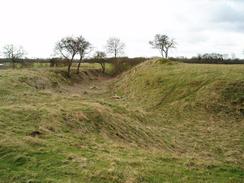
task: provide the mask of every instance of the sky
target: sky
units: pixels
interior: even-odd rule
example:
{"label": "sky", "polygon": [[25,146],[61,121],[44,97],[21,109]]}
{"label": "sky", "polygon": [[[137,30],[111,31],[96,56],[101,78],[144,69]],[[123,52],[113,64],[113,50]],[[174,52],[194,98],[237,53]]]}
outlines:
{"label": "sky", "polygon": [[159,56],[159,51],[152,49],[148,42],[153,39],[155,34],[166,34],[177,42],[177,48],[170,51],[170,56],[183,56],[190,57],[199,54],[216,52],[233,56],[244,58],[244,0],[0,0],[0,51],[5,44],[22,45],[27,52],[29,58],[46,58],[52,56],[55,44],[60,39],[67,36],[84,36],[93,46],[94,51],[104,51],[107,39],[111,37],[117,37],[126,44],[125,55],[131,57],[146,56],[144,57]]}

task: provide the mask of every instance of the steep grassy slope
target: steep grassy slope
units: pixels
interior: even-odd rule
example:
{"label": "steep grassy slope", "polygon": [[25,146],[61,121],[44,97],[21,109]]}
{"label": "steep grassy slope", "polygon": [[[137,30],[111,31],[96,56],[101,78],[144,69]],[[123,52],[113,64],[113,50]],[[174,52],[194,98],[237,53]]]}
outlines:
{"label": "steep grassy slope", "polygon": [[116,90],[118,94],[127,97],[131,100],[136,101],[136,106],[138,104],[148,110],[162,110],[164,107],[176,110],[190,110],[190,112],[204,109],[214,114],[221,113],[221,115],[225,113],[239,114],[243,114],[244,106],[244,98],[243,94],[244,88],[244,67],[241,65],[208,65],[186,64],[175,63],[169,62],[151,61],[140,65],[134,69],[123,75],[117,84]]}
{"label": "steep grassy slope", "polygon": [[244,66],[240,65],[211,65],[183,64],[164,61],[150,61],[140,65],[122,76],[115,84],[115,93],[125,99],[126,106],[133,108],[140,106],[147,111],[150,118],[150,124],[157,126],[161,129],[173,151],[198,156],[203,159],[209,157],[223,161],[229,161],[243,166],[244,134]]}
{"label": "steep grassy slope", "polygon": [[67,79],[62,69],[58,70],[31,69],[15,70],[0,71],[0,182],[123,182],[241,182],[244,176],[243,169],[243,118],[242,114],[243,104],[243,66],[217,66],[174,64],[164,64],[149,62],[141,65],[120,77],[112,80],[107,78],[96,70],[85,70],[79,75],[73,75],[71,80]]}

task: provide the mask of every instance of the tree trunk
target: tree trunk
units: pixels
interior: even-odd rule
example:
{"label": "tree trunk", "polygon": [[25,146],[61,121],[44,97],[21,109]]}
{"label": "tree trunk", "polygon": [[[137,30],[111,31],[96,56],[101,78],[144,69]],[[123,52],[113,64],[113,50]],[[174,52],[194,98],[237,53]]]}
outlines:
{"label": "tree trunk", "polygon": [[168,59],[168,49],[165,53],[165,58]]}
{"label": "tree trunk", "polygon": [[165,58],[168,59],[168,54],[169,48],[168,46],[165,50]]}
{"label": "tree trunk", "polygon": [[80,59],[77,67],[77,74],[81,73],[80,72],[80,65],[82,61],[82,59]]}
{"label": "tree trunk", "polygon": [[100,64],[102,68],[102,73],[105,73],[105,63],[100,63]]}
{"label": "tree trunk", "polygon": [[72,77],[71,76],[71,68],[75,55],[76,54],[73,54],[71,60],[69,60],[68,69],[68,78]]}
{"label": "tree trunk", "polygon": [[164,52],[165,51],[161,50],[161,55],[163,59],[164,57]]}
{"label": "tree trunk", "polygon": [[67,75],[69,79],[71,76],[71,71],[72,61],[70,61],[68,65],[68,74]]}

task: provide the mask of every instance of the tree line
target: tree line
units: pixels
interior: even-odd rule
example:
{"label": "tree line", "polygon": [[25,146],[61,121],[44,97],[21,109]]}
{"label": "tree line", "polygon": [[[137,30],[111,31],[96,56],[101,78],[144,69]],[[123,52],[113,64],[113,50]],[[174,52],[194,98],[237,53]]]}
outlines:
{"label": "tree line", "polygon": [[[93,48],[91,43],[85,39],[82,35],[75,37],[65,37],[60,40],[56,43],[54,51],[56,56],[60,57],[64,59],[68,62],[67,67],[67,74],[69,78],[71,75],[71,68],[75,58],[79,57],[76,71],[77,75],[80,71],[80,66],[82,62],[87,55],[92,52]],[[101,62],[101,60],[105,59],[109,53],[111,55],[116,59],[119,55],[120,56],[124,54],[125,44],[119,38],[114,37],[107,39],[106,47],[106,51],[95,51],[93,58],[97,59],[101,66],[104,73],[105,69],[105,62]],[[175,48],[175,42],[172,38],[171,41],[168,36],[164,35],[156,34],[153,41],[148,42],[154,49],[158,49],[164,58],[168,58],[168,52],[170,48]],[[18,47],[10,44],[3,47],[3,52],[4,57],[11,61],[14,68],[15,64],[21,59],[23,58],[28,54],[22,47]]]}
{"label": "tree line", "polygon": [[[76,37],[73,36],[61,38],[55,45],[54,51],[56,58],[51,59],[50,62],[52,65],[61,60],[65,60],[67,67],[67,76],[71,78],[71,68],[73,63],[78,61],[76,73],[79,74],[81,64],[93,50],[92,44],[81,35]],[[107,54],[112,55],[113,61],[119,60],[117,58],[123,55],[125,50],[125,44],[120,39],[115,37],[111,37],[106,41],[105,51],[97,51],[93,54],[93,58],[92,62],[101,64],[102,72],[105,72],[105,64],[107,61]],[[169,50],[175,48],[177,44],[176,41],[165,34],[156,34],[153,40],[148,42],[152,48],[159,50],[162,57],[168,59],[169,57]],[[13,67],[15,67],[15,64],[25,57],[27,53],[23,47],[18,47],[11,44],[3,47],[3,51],[2,52],[5,58],[6,58],[11,62]],[[180,61],[188,63],[224,63],[224,55],[216,53],[206,53],[190,59],[182,58],[176,58]],[[123,62],[117,62],[117,67],[119,63],[124,63],[124,59]],[[171,60],[175,60],[175,58],[170,58]],[[144,58],[139,60],[145,60]],[[236,63],[240,63],[238,60]]]}

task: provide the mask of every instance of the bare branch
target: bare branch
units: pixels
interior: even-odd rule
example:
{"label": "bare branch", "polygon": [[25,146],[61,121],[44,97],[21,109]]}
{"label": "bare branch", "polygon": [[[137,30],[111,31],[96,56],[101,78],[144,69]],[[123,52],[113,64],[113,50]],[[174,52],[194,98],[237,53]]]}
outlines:
{"label": "bare branch", "polygon": [[121,39],[115,38],[110,38],[107,42],[107,43],[106,47],[107,53],[112,54],[113,54],[115,58],[119,55],[124,54],[125,43],[124,45],[124,43],[119,40]]}
{"label": "bare branch", "polygon": [[20,59],[24,57],[26,54],[26,53],[23,48],[24,47],[19,46],[21,47],[16,47],[12,44],[4,46],[3,51],[3,53],[5,57],[12,60],[12,61],[16,61],[16,59]]}
{"label": "bare branch", "polygon": [[170,48],[174,48],[176,47],[176,43],[173,38],[172,40],[171,38],[171,41],[167,35],[164,35],[156,34],[153,41],[149,41],[149,44],[152,45],[152,48],[157,49],[159,49],[160,53],[161,53],[162,57],[168,58],[168,52]]}

